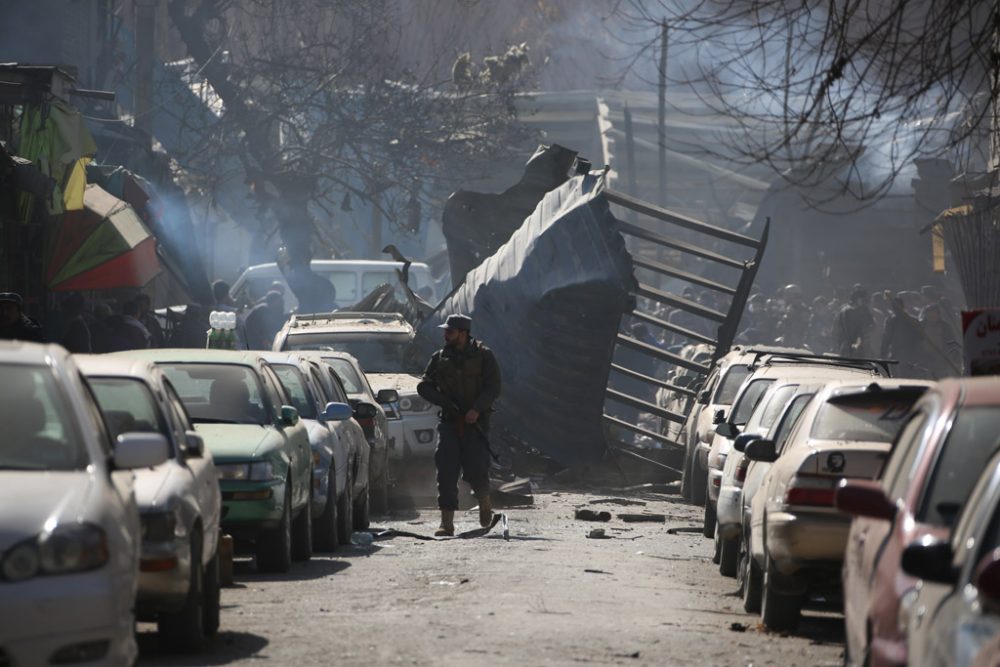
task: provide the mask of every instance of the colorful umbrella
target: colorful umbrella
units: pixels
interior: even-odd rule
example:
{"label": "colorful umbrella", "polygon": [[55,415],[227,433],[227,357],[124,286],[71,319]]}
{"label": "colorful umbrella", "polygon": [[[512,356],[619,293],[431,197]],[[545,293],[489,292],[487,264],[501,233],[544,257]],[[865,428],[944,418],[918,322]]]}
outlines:
{"label": "colorful umbrella", "polygon": [[47,275],[48,288],[55,291],[77,291],[144,286],[161,271],[156,254],[156,240],[132,208],[125,202],[113,196],[97,185],[89,184],[84,193],[84,209],[76,211],[68,211],[64,214],[50,253]]}

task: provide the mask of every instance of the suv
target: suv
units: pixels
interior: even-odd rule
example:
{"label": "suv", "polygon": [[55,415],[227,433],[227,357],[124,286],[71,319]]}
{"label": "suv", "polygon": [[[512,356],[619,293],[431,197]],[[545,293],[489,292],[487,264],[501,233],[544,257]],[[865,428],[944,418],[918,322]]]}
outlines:
{"label": "suv", "polygon": [[415,330],[401,315],[393,313],[336,312],[336,313],[293,316],[275,337],[274,350],[323,350],[345,352],[355,357],[376,391],[391,390],[398,392],[398,404],[383,402],[389,425],[389,451],[394,458],[407,458],[411,456],[432,456],[437,446],[438,408],[418,395],[417,388],[423,368],[414,347]]}

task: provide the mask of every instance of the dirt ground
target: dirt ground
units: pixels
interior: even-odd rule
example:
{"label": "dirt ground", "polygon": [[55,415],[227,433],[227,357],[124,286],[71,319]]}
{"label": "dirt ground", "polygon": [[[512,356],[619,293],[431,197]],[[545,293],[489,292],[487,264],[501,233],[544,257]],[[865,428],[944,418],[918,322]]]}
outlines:
{"label": "dirt ground", "polygon": [[[536,492],[534,506],[507,510],[511,538],[506,542],[496,529],[483,538],[429,542],[400,537],[364,546],[349,546],[330,556],[320,556],[282,576],[257,575],[249,561],[237,562],[235,587],[223,590],[222,628],[209,651],[197,656],[175,656],[159,652],[152,626],[140,626],[141,665],[382,665],[658,665],[838,665],[842,663],[842,616],[808,611],[796,636],[783,636],[763,631],[756,618],[743,613],[734,579],[722,578],[711,561],[712,543],[700,535],[701,510],[668,495],[608,490],[602,493],[554,490]],[[430,508],[399,511],[372,524],[432,535],[439,515]],[[665,513],[667,523],[625,523],[616,517],[621,512]],[[591,523],[573,519],[577,507],[609,511],[615,517],[607,523]],[[477,527],[474,512],[460,512],[458,531]],[[600,502],[611,497],[646,504],[625,506]],[[610,539],[588,539],[592,528],[603,528]]]}

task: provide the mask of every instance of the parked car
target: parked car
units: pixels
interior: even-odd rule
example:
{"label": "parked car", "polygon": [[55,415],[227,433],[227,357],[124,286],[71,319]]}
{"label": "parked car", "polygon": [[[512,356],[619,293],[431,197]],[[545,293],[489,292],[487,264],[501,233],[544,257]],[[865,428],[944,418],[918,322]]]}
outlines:
{"label": "parked car", "polygon": [[368,526],[369,508],[369,499],[373,497],[376,511],[382,511],[388,507],[389,459],[386,435],[389,424],[380,399],[389,400],[396,397],[395,390],[381,390],[376,395],[358,363],[351,355],[342,352],[322,351],[316,352],[302,351],[302,355],[308,355],[328,365],[331,369],[336,382],[340,383],[355,411],[355,418],[362,427],[370,449],[368,468],[368,486],[363,494],[355,496],[354,514],[355,526],[362,529]]}
{"label": "parked car", "polygon": [[438,407],[419,396],[416,388],[422,374],[424,360],[416,357],[414,328],[400,315],[393,313],[366,313],[338,312],[329,314],[293,316],[275,337],[274,350],[332,350],[348,353],[356,359],[376,391],[393,390],[398,393],[398,402],[380,400],[388,418],[390,454],[394,459],[404,459],[415,456],[432,457],[437,445]]}
{"label": "parked car", "polygon": [[353,528],[353,490],[356,461],[362,448],[368,448],[362,428],[353,418],[353,411],[345,394],[328,401],[318,375],[322,372],[312,362],[297,354],[271,352],[263,355],[275,372],[307,428],[313,455],[312,509],[314,544],[319,551],[334,551],[341,541],[348,542]]}
{"label": "parked car", "polygon": [[966,667],[976,664],[995,665],[1000,658],[996,646],[1000,633],[1000,491],[1000,451],[994,451],[962,509],[950,540],[937,541],[930,536],[908,546],[903,552],[902,565],[907,574],[921,580],[921,585],[910,594],[899,617],[899,623],[907,623],[907,663],[913,667],[949,666]]}
{"label": "parked car", "polygon": [[[312,271],[329,282],[335,290],[337,307],[343,308],[353,305],[384,283],[399,285],[398,271],[404,267],[400,262],[376,260],[325,260],[317,259],[310,262]],[[284,281],[284,276],[275,262],[248,266],[232,285],[230,295],[234,302],[241,306],[250,306],[265,295],[274,281]],[[429,292],[427,300],[433,305],[437,303],[440,296],[427,264],[413,261],[408,268],[408,284],[414,292]],[[299,305],[295,296],[289,289],[285,296],[285,306],[294,309]]]}
{"label": "parked car", "polygon": [[874,479],[879,473],[906,414],[928,385],[925,381],[882,378],[865,386],[858,378],[828,382],[806,409],[780,452],[772,441],[758,440],[747,443],[743,453],[753,461],[771,462],[750,505],[751,554],[763,575],[761,586],[761,617],[767,628],[789,631],[797,626],[803,605],[812,596],[839,597],[841,590],[839,576],[851,521],[834,508],[835,491],[842,478]]}
{"label": "parked car", "polygon": [[907,663],[905,624],[899,623],[901,601],[911,598],[918,581],[901,570],[901,554],[908,544],[927,539],[946,540],[959,510],[996,445],[1000,427],[1000,391],[996,379],[967,379],[941,381],[917,403],[902,429],[879,481],[850,480],[837,493],[837,508],[854,516],[848,539],[843,572],[847,661],[852,664],[895,665]]}
{"label": "parked car", "polygon": [[113,440],[89,389],[68,353],[59,346],[0,341],[0,414],[5,430],[0,442],[0,608],[0,663],[8,665],[35,665],[81,663],[92,665],[132,665],[137,659],[134,610],[139,574],[141,528],[133,487],[134,470],[158,466],[167,459],[169,445],[161,434],[127,433]]}
{"label": "parked car", "polygon": [[218,630],[220,610],[220,587],[218,553],[221,499],[214,463],[175,391],[160,369],[148,361],[135,361],[124,357],[77,355],[75,361],[87,378],[113,438],[130,432],[159,433],[170,443],[170,457],[158,467],[135,471],[135,493],[140,513],[142,537],[137,613],[140,620],[157,622],[161,641],[175,650],[196,651]]}
{"label": "parked car", "polygon": [[286,572],[294,560],[309,560],[312,550],[311,490],[312,486],[312,455],[307,430],[274,372],[259,352],[194,349],[135,350],[120,354],[156,363],[174,386],[214,459],[223,500],[222,528],[234,537],[238,548],[253,552],[259,571]]}
{"label": "parked car", "polygon": [[[717,503],[722,483],[723,468],[731,450],[735,438],[743,432],[752,412],[778,378],[806,380],[817,376],[817,369],[825,370],[829,368],[844,369],[847,374],[858,378],[861,374],[871,378],[888,376],[886,365],[880,363],[833,356],[798,352],[788,353],[769,352],[757,356],[750,365],[751,372],[742,383],[729,415],[716,427],[707,459],[706,495],[703,528],[705,538],[717,535],[716,524]],[[738,531],[732,530],[733,534],[726,545],[729,558],[726,569],[735,572]],[[716,555],[720,560],[723,543],[719,542]]]}
{"label": "parked car", "polygon": [[[735,577],[737,573],[742,515],[741,497],[743,484],[750,461],[744,457],[742,449],[746,442],[757,437],[763,437],[774,424],[799,387],[797,382],[779,379],[769,385],[764,396],[759,402],[740,433],[734,440],[733,450],[725,458],[718,496],[715,535],[720,574]],[[736,442],[742,443],[738,448]]]}

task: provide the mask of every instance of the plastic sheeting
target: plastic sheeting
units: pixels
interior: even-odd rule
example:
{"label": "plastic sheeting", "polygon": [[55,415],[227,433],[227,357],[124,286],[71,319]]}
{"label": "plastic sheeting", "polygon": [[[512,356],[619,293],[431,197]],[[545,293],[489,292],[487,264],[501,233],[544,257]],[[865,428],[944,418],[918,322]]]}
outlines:
{"label": "plastic sheeting", "polygon": [[603,193],[605,182],[603,171],[575,176],[545,195],[532,214],[498,251],[468,273],[465,280],[418,329],[418,343],[427,355],[441,345],[440,330],[436,328],[450,313],[461,312],[473,317],[473,335],[494,350],[503,374],[503,392],[493,419],[493,442],[532,447],[566,466],[600,461],[606,448],[602,418],[606,386],[621,314],[631,309],[635,283],[632,260]]}

